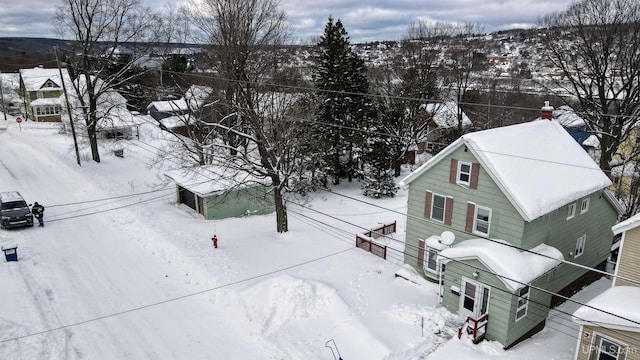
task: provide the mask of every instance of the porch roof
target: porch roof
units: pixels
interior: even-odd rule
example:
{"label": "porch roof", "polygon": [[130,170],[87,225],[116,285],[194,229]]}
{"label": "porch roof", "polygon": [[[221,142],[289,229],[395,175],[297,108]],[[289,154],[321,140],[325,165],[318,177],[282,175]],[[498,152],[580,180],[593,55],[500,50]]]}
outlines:
{"label": "porch roof", "polygon": [[165,172],[165,176],[169,177],[172,180],[178,185],[192,192],[201,196],[220,194],[231,191],[252,187],[261,184],[260,180],[246,172],[234,171],[209,165],[196,167],[178,169]]}
{"label": "porch roof", "polygon": [[573,321],[580,324],[587,325],[593,325],[627,331],[640,332],[640,311],[637,305],[637,301],[640,297],[640,287],[630,286],[616,286],[607,290],[576,310],[573,314]]}
{"label": "porch roof", "polygon": [[459,243],[450,248],[442,250],[437,259],[445,264],[453,260],[477,259],[481,262],[506,285],[507,289],[513,292],[536,279],[561,263],[565,259],[558,249],[545,244],[541,244],[527,251],[520,251],[503,241],[498,240],[470,239]]}

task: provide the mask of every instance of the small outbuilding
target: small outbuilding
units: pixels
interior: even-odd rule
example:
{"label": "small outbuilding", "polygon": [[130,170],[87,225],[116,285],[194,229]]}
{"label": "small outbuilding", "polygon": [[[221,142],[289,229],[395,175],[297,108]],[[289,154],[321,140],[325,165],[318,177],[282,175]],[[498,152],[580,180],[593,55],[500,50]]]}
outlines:
{"label": "small outbuilding", "polygon": [[224,218],[266,214],[273,212],[275,208],[270,188],[248,173],[233,173],[229,171],[222,171],[218,168],[213,166],[201,166],[194,168],[187,168],[169,171],[164,174],[176,184],[176,203],[184,204],[207,219],[220,219]]}

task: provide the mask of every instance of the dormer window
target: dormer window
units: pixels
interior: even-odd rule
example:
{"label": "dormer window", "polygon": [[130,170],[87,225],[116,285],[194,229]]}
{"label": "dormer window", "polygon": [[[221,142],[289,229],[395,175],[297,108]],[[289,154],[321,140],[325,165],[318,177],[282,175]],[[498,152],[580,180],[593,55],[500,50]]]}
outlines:
{"label": "dormer window", "polygon": [[58,87],[53,81],[49,80],[47,80],[44,85],[43,87],[46,88],[56,88]]}
{"label": "dormer window", "polygon": [[457,174],[456,181],[457,183],[463,185],[468,186],[470,185],[472,164],[467,162],[459,161],[458,164]]}
{"label": "dormer window", "polygon": [[567,213],[566,220],[569,220],[575,217],[576,207],[576,203],[571,203],[573,204],[569,204],[567,208]]}
{"label": "dormer window", "polygon": [[590,199],[588,198],[586,198],[582,200],[581,204],[581,208],[580,213],[581,215],[587,212],[588,212],[589,208]]}

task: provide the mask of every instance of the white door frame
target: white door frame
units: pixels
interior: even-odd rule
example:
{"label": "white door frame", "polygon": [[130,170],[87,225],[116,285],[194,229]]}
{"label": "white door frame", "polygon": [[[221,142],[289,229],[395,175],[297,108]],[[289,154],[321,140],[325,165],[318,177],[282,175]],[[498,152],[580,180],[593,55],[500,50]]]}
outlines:
{"label": "white door frame", "polygon": [[[469,316],[477,320],[482,315],[488,311],[489,300],[490,296],[490,287],[471,279],[462,276],[461,284],[459,314],[463,318]],[[486,293],[486,299],[485,296],[485,291]]]}

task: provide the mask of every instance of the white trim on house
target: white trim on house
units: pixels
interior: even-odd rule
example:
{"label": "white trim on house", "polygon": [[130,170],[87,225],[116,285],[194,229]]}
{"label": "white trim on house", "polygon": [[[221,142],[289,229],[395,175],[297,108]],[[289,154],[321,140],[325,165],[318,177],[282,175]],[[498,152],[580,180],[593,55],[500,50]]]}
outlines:
{"label": "white trim on house", "polygon": [[574,259],[579,257],[584,254],[584,250],[586,245],[586,234],[585,234],[581,236],[576,240],[576,245],[574,255]]}

